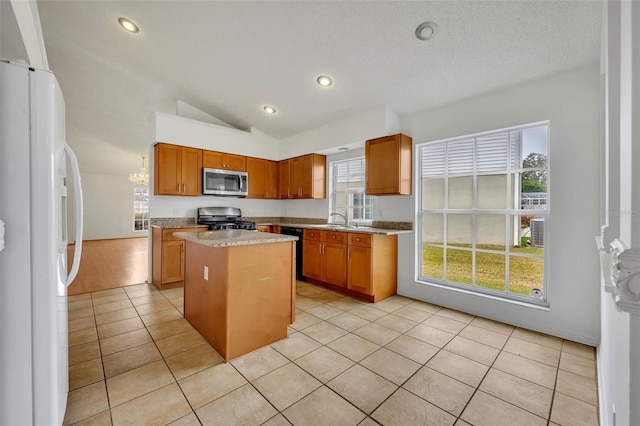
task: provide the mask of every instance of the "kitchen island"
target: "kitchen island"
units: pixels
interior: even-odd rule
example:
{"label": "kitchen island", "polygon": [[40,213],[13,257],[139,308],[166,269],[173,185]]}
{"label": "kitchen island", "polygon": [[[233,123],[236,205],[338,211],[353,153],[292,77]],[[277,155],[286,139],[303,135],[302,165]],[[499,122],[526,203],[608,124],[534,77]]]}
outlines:
{"label": "kitchen island", "polygon": [[221,355],[227,361],[266,345],[287,337],[287,326],[295,321],[295,294],[296,290],[295,269],[295,237],[283,235],[241,230],[224,230],[201,232],[175,232],[175,236],[186,240],[185,257],[184,316],[194,327]]}

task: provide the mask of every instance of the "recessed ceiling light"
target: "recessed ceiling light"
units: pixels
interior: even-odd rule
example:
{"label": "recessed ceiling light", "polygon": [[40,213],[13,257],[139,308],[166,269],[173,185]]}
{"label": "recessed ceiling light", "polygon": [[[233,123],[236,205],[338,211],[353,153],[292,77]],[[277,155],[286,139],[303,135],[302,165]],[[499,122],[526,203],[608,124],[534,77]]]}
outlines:
{"label": "recessed ceiling light", "polygon": [[276,113],[276,109],[272,106],[271,106],[268,105],[263,107],[264,111],[269,114],[274,114]]}
{"label": "recessed ceiling light", "polygon": [[418,26],[415,31],[415,36],[420,40],[428,40],[432,38],[436,35],[438,29],[438,25],[434,22],[430,21],[426,21],[419,25]]}
{"label": "recessed ceiling light", "polygon": [[345,151],[349,150],[349,147],[338,147],[337,150],[340,151]]}
{"label": "recessed ceiling light", "polygon": [[332,80],[329,76],[321,75],[322,76],[318,76],[316,81],[320,86],[327,87],[332,85]]}
{"label": "recessed ceiling light", "polygon": [[132,21],[128,19],[121,17],[117,19],[119,23],[126,31],[133,33],[139,33],[139,29],[137,25]]}

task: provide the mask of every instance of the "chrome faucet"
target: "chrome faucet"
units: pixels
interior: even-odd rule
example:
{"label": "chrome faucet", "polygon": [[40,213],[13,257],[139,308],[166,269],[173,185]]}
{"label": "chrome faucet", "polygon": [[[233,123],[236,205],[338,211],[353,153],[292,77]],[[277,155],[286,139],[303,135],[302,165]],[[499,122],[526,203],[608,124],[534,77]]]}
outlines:
{"label": "chrome faucet", "polygon": [[339,216],[343,218],[344,222],[344,226],[347,227],[349,226],[346,214],[342,214],[337,212],[334,212],[330,213],[330,216]]}

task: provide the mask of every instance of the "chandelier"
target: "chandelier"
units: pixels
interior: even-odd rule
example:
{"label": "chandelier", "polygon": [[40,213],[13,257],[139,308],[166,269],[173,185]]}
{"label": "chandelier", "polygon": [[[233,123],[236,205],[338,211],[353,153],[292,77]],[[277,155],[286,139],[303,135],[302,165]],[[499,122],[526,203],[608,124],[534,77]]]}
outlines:
{"label": "chandelier", "polygon": [[149,181],[149,176],[146,170],[145,165],[145,158],[146,157],[142,156],[142,166],[139,173],[135,173],[129,174],[129,176],[128,180],[133,183],[140,185],[147,186]]}

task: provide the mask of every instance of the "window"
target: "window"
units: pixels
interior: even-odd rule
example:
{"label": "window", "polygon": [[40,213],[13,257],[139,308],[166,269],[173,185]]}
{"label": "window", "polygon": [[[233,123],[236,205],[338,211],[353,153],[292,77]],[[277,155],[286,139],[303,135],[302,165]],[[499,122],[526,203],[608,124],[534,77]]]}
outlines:
{"label": "window", "polygon": [[135,187],[133,196],[134,222],[134,231],[144,231],[149,229],[149,196],[148,187]]}
{"label": "window", "polygon": [[419,279],[490,294],[546,305],[544,255],[545,237],[544,226],[548,221],[548,123],[544,123],[418,145],[420,163],[419,198],[420,260]]}
{"label": "window", "polygon": [[365,161],[364,157],[351,159],[342,161],[338,161],[331,163],[331,189],[330,208],[331,212],[347,213],[348,222],[355,222],[360,223],[373,221],[373,197],[365,194]]}

